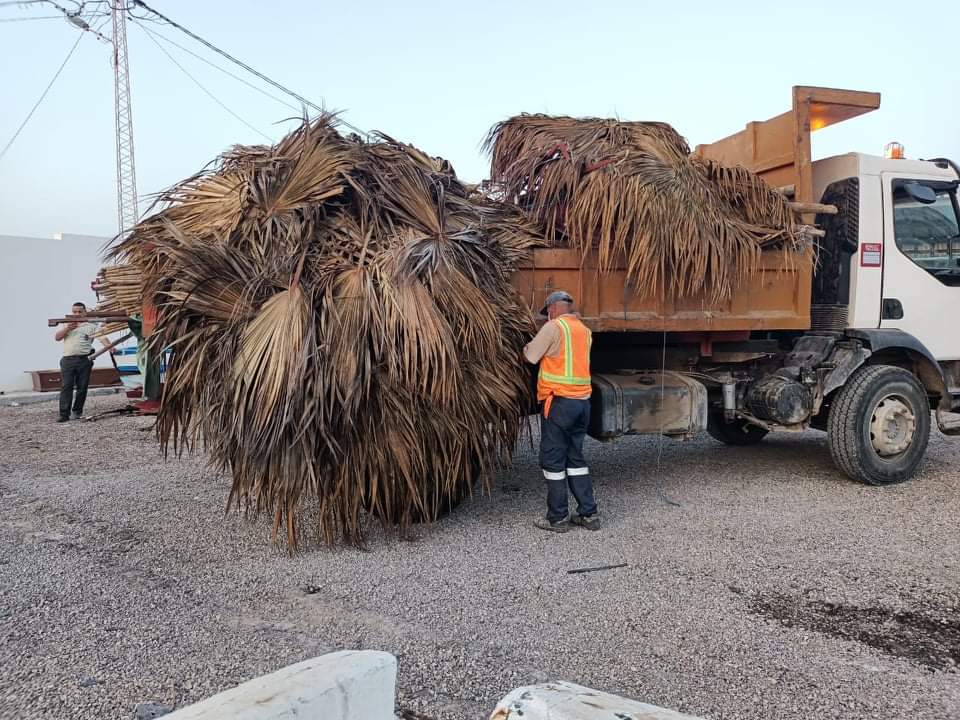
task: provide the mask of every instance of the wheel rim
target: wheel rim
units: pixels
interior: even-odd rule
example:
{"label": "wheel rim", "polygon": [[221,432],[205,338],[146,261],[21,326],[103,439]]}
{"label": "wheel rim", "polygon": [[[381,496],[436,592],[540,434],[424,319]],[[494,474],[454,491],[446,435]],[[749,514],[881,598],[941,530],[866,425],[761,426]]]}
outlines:
{"label": "wheel rim", "polygon": [[873,411],[870,426],[871,445],[880,457],[887,458],[902,454],[909,448],[913,441],[916,429],[916,417],[909,403],[902,396],[893,394],[886,396],[879,400]]}

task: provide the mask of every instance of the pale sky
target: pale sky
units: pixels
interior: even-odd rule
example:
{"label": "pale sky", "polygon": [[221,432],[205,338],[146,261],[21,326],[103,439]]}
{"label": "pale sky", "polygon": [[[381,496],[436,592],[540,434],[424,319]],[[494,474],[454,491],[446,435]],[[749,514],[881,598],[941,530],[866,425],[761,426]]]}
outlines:
{"label": "pale sky", "polygon": [[[960,29],[960,2],[910,3],[875,0],[789,3],[686,0],[675,2],[438,2],[354,0],[348,3],[236,0],[153,0],[149,5],[321,106],[341,110],[351,125],[384,132],[450,160],[463,180],[486,178],[487,161],[478,148],[491,124],[522,111],[667,121],[695,144],[711,141],[789,109],[792,85],[815,85],[882,92],[880,110],[813,135],[815,158],[851,151],[881,154],[885,142],[900,141],[909,157],[960,156],[960,67],[954,42]],[[112,235],[116,230],[113,80],[109,48],[87,33],[44,102],[0,163],[0,234],[46,236],[59,232]],[[139,26],[128,28],[138,191],[143,199],[195,172],[233,143],[263,142],[263,138],[218,106],[170,61]],[[56,14],[55,8],[0,6],[0,147],[4,146],[50,80],[80,32],[60,19],[11,22],[2,19]],[[274,141],[283,135],[294,111],[260,94],[175,47],[163,46],[224,104]],[[167,25],[147,26],[253,82],[259,82]]]}

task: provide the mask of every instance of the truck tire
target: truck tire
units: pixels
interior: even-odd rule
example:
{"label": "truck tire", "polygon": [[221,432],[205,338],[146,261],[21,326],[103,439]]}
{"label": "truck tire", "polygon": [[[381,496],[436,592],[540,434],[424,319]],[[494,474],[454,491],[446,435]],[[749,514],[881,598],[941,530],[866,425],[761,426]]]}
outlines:
{"label": "truck tire", "polygon": [[886,485],[905,481],[911,477],[922,459],[928,443],[930,430],[930,406],[926,391],[913,374],[898,367],[883,365],[863,366],[853,373],[832,403],[827,425],[828,445],[836,466],[853,479],[872,485]]}
{"label": "truck tire", "polygon": [[710,413],[708,417],[707,432],[715,439],[725,444],[737,446],[747,446],[759,443],[768,433],[767,429],[748,423],[740,418],[728,423],[722,414]]}

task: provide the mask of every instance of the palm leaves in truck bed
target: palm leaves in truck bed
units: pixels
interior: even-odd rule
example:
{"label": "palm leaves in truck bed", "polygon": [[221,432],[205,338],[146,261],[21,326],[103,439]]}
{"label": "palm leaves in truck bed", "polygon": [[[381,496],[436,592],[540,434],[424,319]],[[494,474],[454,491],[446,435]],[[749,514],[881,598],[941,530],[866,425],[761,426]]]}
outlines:
{"label": "palm leaves in truck bed", "polygon": [[559,117],[523,114],[501,122],[491,129],[484,146],[491,152],[491,182],[504,192],[505,199],[517,204],[542,227],[550,244],[569,245],[585,251],[595,246],[602,269],[622,260],[640,294],[651,296],[665,293],[686,296],[704,293],[711,302],[725,299],[757,269],[761,249],[768,244],[797,241],[794,220],[783,196],[744,168],[729,168],[691,154],[686,141],[669,125],[657,122],[624,122],[608,119]]}

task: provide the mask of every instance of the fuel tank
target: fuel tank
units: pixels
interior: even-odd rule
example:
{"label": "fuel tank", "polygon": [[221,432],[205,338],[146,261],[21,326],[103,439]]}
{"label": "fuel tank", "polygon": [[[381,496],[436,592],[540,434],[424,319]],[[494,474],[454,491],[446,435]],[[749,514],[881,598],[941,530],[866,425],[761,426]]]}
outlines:
{"label": "fuel tank", "polygon": [[602,440],[630,434],[663,434],[673,436],[690,436],[707,428],[708,395],[705,386],[692,378],[671,371],[655,372],[592,375],[592,384],[590,436]]}

